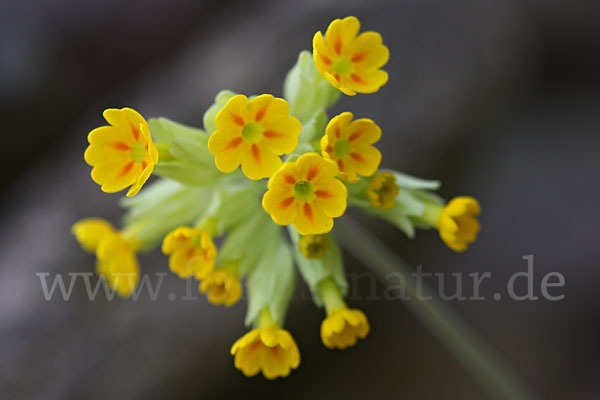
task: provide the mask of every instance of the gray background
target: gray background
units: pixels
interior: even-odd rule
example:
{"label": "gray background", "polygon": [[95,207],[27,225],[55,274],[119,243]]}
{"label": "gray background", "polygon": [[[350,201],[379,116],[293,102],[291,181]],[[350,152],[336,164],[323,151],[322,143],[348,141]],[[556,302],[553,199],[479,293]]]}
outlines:
{"label": "gray background", "polygon": [[[220,1],[4,0],[0,6],[0,124],[3,139],[0,244],[0,397],[24,399],[94,399],[195,397],[332,398],[482,399],[488,396],[399,301],[372,300],[370,280],[361,279],[351,306],[365,310],[373,327],[369,338],[347,352],[328,351],[321,345],[318,332],[323,313],[310,303],[305,286],[299,286],[286,323],[301,348],[302,366],[285,380],[246,379],[233,366],[228,347],[243,333],[244,302],[230,309],[211,307],[202,296],[197,301],[168,300],[167,293],[185,294],[185,283],[169,272],[157,301],[88,301],[82,286],[77,286],[70,302],[44,300],[36,272],[60,273],[93,271],[94,257],[81,251],[68,231],[74,220],[96,214],[118,222],[117,196],[101,194],[82,159],[88,131],[101,124],[103,108],[131,106],[146,116],[162,116],[200,126],[202,114],[220,89],[281,95],[282,80],[301,49],[310,49],[313,32],[325,29],[331,19],[356,14],[367,30],[379,30],[390,49],[389,82],[377,94],[343,98],[334,110],[374,118],[382,128],[383,166],[442,181],[444,197],[471,193],[483,206],[481,239],[465,254],[452,254],[433,232],[420,232],[413,242],[382,222],[368,220],[372,230],[409,262],[431,272],[492,272],[494,277],[481,288],[488,300],[451,303],[544,399],[589,399],[599,397],[598,301],[596,297],[600,251],[598,244],[600,148],[600,33],[598,1],[431,1]],[[522,256],[534,253],[536,291],[544,274],[557,270],[565,276],[564,301],[519,302],[506,298],[494,302],[491,294],[505,291],[507,279],[527,266]],[[140,257],[145,273],[168,272],[166,258],[156,252]],[[346,254],[349,273],[363,272],[363,267]]]}

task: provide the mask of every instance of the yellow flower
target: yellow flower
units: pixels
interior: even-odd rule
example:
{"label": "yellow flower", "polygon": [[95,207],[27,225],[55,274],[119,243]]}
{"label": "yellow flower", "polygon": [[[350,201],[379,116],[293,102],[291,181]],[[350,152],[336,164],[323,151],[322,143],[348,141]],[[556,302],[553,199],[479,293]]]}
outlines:
{"label": "yellow flower", "polygon": [[389,172],[381,172],[374,177],[369,184],[367,190],[367,195],[372,205],[382,209],[389,209],[394,207],[395,203],[395,199],[399,192],[399,186],[395,183],[396,179],[395,176]]}
{"label": "yellow flower", "polygon": [[338,19],[331,22],[324,37],[320,31],[315,34],[313,40],[313,57],[317,69],[331,84],[347,95],[354,95],[358,93],[374,93],[388,81],[388,73],[380,69],[389,59],[389,50],[382,42],[381,34],[371,31],[358,34],[360,27],[360,23],[356,17],[347,17],[342,20]]}
{"label": "yellow flower", "polygon": [[280,225],[287,225],[293,223],[297,231],[303,235],[328,233],[333,228],[333,219],[342,215],[346,210],[347,189],[343,183],[335,178],[338,170],[334,162],[326,159],[315,153],[308,153],[301,156],[295,161],[285,163],[270,179],[268,185],[268,190],[263,197],[262,203],[263,207],[272,218],[274,222]]}
{"label": "yellow flower", "polygon": [[368,321],[365,315],[362,311],[355,309],[342,308],[338,310],[332,311],[322,323],[321,328],[321,338],[324,345],[329,348],[333,348],[344,349],[351,346],[354,346],[359,338],[362,339],[368,335],[370,328]]}
{"label": "yellow flower", "polygon": [[[299,365],[300,361],[300,354],[295,341],[288,331],[280,328],[273,322],[269,314],[268,318],[263,318],[264,310],[260,317],[259,327],[250,331],[234,343],[231,349],[231,354],[235,356],[234,361],[235,367],[240,370],[247,376],[253,376],[261,372],[265,378],[270,379],[288,376],[292,369],[296,369]],[[265,312],[269,313],[268,308]]]}
{"label": "yellow flower", "polygon": [[329,277],[319,282],[318,289],[324,305],[327,311],[327,316],[321,325],[321,338],[324,345],[329,348],[334,348],[343,349],[355,345],[358,339],[363,339],[368,335],[370,328],[367,318],[362,311],[354,309],[348,309],[343,299],[339,289],[334,279]]}
{"label": "yellow flower", "polygon": [[86,251],[97,254],[97,273],[106,280],[111,288],[115,288],[117,293],[122,297],[128,297],[138,285],[140,270],[136,257],[136,247],[134,242],[127,239],[106,220],[98,218],[89,218],[77,222],[72,228],[73,233],[80,244]]}
{"label": "yellow flower", "polygon": [[113,227],[111,223],[104,219],[100,218],[86,218],[75,223],[71,229],[77,240],[79,242],[83,249],[91,253],[95,253],[101,240],[111,235],[117,234],[117,231]]}
{"label": "yellow flower", "polygon": [[226,306],[230,306],[236,303],[240,299],[242,292],[242,286],[237,276],[232,272],[230,270],[221,268],[213,271],[206,276],[199,286],[200,292],[207,293],[207,296],[210,303],[216,305],[224,304]]}
{"label": "yellow flower", "polygon": [[321,140],[321,148],[323,156],[336,162],[339,169],[338,177],[349,182],[355,182],[359,180],[357,175],[370,176],[376,172],[381,161],[381,154],[372,144],[378,141],[381,135],[381,130],[371,119],[359,119],[352,121],[353,113],[345,112],[329,120],[325,134]]}
{"label": "yellow flower", "polygon": [[327,235],[305,235],[299,240],[299,244],[301,251],[305,258],[310,259],[318,259],[324,256],[324,254],[328,251],[329,247],[329,241]]}
{"label": "yellow flower", "polygon": [[175,273],[182,278],[187,278],[193,276],[197,279],[203,279],[213,270],[215,259],[217,254],[217,250],[211,237],[206,233],[199,229],[182,226],[170,232],[165,238],[162,245],[162,251],[165,255],[169,255],[169,264],[171,271]]}
{"label": "yellow flower", "polygon": [[469,244],[474,242],[480,229],[480,225],[475,216],[480,215],[480,206],[477,200],[471,197],[465,196],[461,196],[451,200],[441,211],[437,224],[440,236],[449,248],[457,252],[461,252],[466,250]]}
{"label": "yellow flower", "polygon": [[104,277],[111,288],[115,288],[117,293],[122,297],[129,297],[137,286],[140,276],[140,270],[138,262],[136,258],[135,251],[130,242],[129,242],[119,234],[115,235],[110,235],[105,239],[100,242],[97,251],[97,263],[96,267],[98,275]]}
{"label": "yellow flower", "polygon": [[295,118],[289,115],[289,105],[284,99],[276,98],[271,95],[263,94],[249,101],[245,95],[237,95],[231,98],[215,117],[216,130],[209,138],[208,149],[215,158],[216,165],[219,170],[226,173],[232,172],[241,164],[242,171],[249,179],[256,180],[271,176],[282,164],[279,155],[291,153],[296,147],[301,128],[300,122]]}
{"label": "yellow flower", "polygon": [[131,185],[126,195],[130,197],[137,194],[151,174],[155,165],[158,161],[158,151],[152,140],[148,125],[142,116],[134,110],[129,108],[121,109],[108,109],[104,111],[103,116],[110,125],[97,128],[91,131],[88,137],[89,145],[84,154],[85,161],[93,167],[91,174],[93,180],[100,185],[102,190],[110,193],[117,192]]}

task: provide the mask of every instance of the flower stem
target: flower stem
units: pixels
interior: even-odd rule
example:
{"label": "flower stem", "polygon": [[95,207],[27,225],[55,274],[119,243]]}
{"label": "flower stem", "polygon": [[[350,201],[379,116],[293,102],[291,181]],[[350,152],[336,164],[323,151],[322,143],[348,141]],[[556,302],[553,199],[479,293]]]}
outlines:
{"label": "flower stem", "polygon": [[[500,357],[451,307],[434,296],[434,291],[423,282],[418,292],[412,269],[400,258],[363,227],[346,216],[343,220],[336,221],[335,233],[342,245],[354,256],[365,264],[386,285],[392,286],[405,285],[406,295],[411,299],[404,302],[409,309],[425,326],[429,331],[463,366],[482,386],[493,398],[504,399],[536,399],[537,397],[520,377],[514,373]],[[425,296],[433,296],[430,300],[424,301]]]}
{"label": "flower stem", "polygon": [[347,307],[334,280],[330,276],[321,281],[318,286],[323,300],[324,305],[326,309],[327,315],[331,314],[333,311]]}

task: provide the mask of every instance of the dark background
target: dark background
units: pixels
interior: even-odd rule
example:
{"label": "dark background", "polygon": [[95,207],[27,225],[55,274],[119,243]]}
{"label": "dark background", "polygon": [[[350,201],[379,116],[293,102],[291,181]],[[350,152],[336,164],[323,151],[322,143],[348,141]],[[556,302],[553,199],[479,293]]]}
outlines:
{"label": "dark background", "polygon": [[[156,301],[88,301],[83,287],[77,286],[70,301],[44,301],[37,272],[61,273],[93,271],[94,257],[81,251],[68,230],[78,218],[96,215],[119,221],[118,196],[102,194],[82,159],[88,131],[102,124],[101,111],[108,107],[132,106],[146,116],[164,116],[200,127],[203,113],[219,90],[280,95],[283,78],[301,49],[311,49],[312,36],[335,18],[356,14],[366,30],[379,30],[390,49],[389,82],[377,94],[343,98],[334,110],[373,118],[382,128],[383,165],[423,177],[442,179],[444,197],[469,194],[481,200],[483,229],[478,242],[465,254],[453,254],[433,232],[420,232],[413,242],[382,222],[370,222],[373,231],[413,265],[422,264],[427,272],[493,272],[493,277],[481,289],[488,300],[450,303],[544,399],[591,399],[600,397],[597,286],[600,251],[598,244],[600,149],[600,3],[592,0],[454,1],[234,1],[3,0],[0,6],[0,109],[2,181],[0,244],[0,397],[21,399],[194,398],[331,398],[482,399],[488,396],[399,301],[371,300],[369,279],[359,280],[358,297],[349,303],[366,311],[373,329],[368,339],[348,351],[329,351],[322,346],[317,332],[323,315],[307,298],[307,289],[301,285],[292,304],[286,325],[299,343],[302,365],[286,379],[268,382],[261,377],[246,379],[234,367],[228,348],[243,332],[244,302],[230,309],[210,306],[203,296],[195,301],[169,301],[164,294]],[[523,256],[534,253],[536,291],[545,273],[557,271],[565,275],[564,301],[492,301],[492,293],[505,291],[508,277],[527,268]],[[166,258],[156,252],[140,257],[145,272],[168,272]],[[160,293],[184,293],[185,283],[168,273]],[[347,254],[348,272],[362,272],[364,268]]]}

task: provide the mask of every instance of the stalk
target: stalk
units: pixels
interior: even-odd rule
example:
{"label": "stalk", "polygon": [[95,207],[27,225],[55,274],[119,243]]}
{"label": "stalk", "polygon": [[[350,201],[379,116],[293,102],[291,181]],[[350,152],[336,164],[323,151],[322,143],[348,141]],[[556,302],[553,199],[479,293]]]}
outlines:
{"label": "stalk", "polygon": [[[417,290],[412,268],[362,226],[347,216],[335,223],[335,234],[342,246],[372,271],[384,285],[405,285],[406,295],[411,299],[404,303],[417,319],[421,321],[429,331],[459,362],[492,398],[525,400],[538,398],[527,385],[481,337],[468,324],[463,318],[446,303],[440,300],[432,288],[423,281],[420,293],[424,296],[432,296],[431,300],[424,301],[416,296]],[[404,283],[399,275],[404,278]]]}

